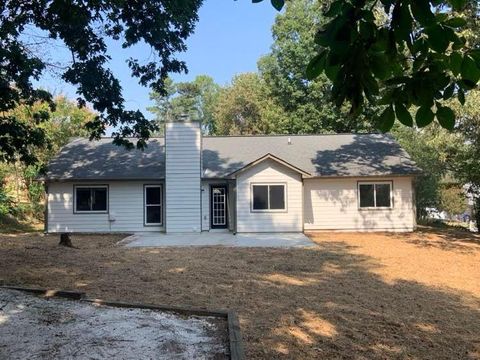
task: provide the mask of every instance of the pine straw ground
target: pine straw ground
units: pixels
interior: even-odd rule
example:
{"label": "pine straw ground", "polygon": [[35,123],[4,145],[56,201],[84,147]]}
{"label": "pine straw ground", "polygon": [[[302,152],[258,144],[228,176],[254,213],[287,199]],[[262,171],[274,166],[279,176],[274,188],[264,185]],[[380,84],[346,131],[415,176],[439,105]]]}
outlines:
{"label": "pine straw ground", "polygon": [[216,309],[227,308],[235,310],[239,315],[248,359],[341,359],[480,359],[480,238],[466,233],[424,229],[412,234],[373,234],[325,233],[311,236],[319,247],[315,249],[259,249],[208,247],[203,248],[129,249],[114,245],[122,236],[74,236],[73,241],[81,249],[66,249],[57,246],[58,237],[36,234],[0,235],[0,282],[28,286],[84,290],[89,296],[119,301],[174,305]]}

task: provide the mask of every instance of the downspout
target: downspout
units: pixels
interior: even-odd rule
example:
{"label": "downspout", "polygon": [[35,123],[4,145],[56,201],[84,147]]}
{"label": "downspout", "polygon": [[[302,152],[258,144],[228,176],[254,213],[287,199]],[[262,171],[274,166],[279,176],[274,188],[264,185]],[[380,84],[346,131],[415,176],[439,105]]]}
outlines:
{"label": "downspout", "polygon": [[44,221],[44,233],[47,234],[48,232],[48,206],[49,198],[48,189],[48,185],[46,182],[44,184],[45,198]]}
{"label": "downspout", "polygon": [[237,180],[236,177],[233,181],[234,184],[233,189],[234,197],[233,195],[234,203],[233,209],[234,214],[233,219],[234,226],[233,227],[233,234],[236,235],[237,233],[237,205],[238,201],[237,196]]}

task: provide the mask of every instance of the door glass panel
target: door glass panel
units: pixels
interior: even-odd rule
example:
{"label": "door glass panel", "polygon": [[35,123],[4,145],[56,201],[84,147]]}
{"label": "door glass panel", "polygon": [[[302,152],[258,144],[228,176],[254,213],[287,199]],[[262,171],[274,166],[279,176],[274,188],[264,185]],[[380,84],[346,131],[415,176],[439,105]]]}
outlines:
{"label": "door glass panel", "polygon": [[226,213],[226,189],[222,187],[212,187],[212,202],[211,206],[212,210],[211,209],[212,215],[212,226],[226,226],[226,220],[227,222]]}

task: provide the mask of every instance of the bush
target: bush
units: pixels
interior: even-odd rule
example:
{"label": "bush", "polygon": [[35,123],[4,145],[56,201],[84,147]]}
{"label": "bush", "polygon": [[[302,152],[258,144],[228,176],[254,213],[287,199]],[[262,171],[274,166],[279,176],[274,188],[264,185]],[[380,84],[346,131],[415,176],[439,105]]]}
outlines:
{"label": "bush", "polygon": [[7,195],[7,194],[4,189],[0,186],[0,215],[5,216],[11,213],[12,212],[13,204],[11,197]]}

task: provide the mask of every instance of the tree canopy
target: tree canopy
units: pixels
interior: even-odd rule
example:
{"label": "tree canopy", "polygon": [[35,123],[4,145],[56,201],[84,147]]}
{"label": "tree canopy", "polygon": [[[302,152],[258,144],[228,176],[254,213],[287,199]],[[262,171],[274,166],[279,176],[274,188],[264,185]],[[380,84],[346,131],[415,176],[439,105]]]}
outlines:
{"label": "tree canopy", "polygon": [[[332,82],[332,97],[337,106],[348,103],[353,117],[359,113],[367,101],[372,104],[384,105],[384,109],[377,118],[377,127],[384,131],[390,130],[396,120],[407,126],[425,127],[435,120],[445,129],[453,129],[455,125],[455,112],[444,101],[456,97],[461,104],[465,104],[465,93],[477,87],[480,77],[480,50],[473,40],[479,35],[466,32],[471,22],[478,18],[480,3],[476,0],[385,0],[377,1],[355,0],[335,0],[324,14],[330,20],[320,27],[315,37],[316,55],[311,59],[306,71],[308,79],[314,79],[324,73]],[[381,22],[375,15],[376,6],[380,6],[387,16]],[[410,115],[409,108],[415,108],[415,118]]]}
{"label": "tree canopy", "polygon": [[273,100],[288,116],[288,121],[285,125],[285,132],[294,133],[358,132],[372,129],[371,123],[367,121],[364,115],[369,109],[357,118],[353,119],[348,117],[348,107],[333,107],[330,101],[331,95],[331,82],[324,74],[311,81],[307,80],[306,69],[310,59],[314,57],[316,45],[314,41],[317,26],[326,22],[322,12],[322,2],[311,0],[297,0],[288,3],[283,13],[278,14],[272,28],[273,42],[270,53],[262,57],[258,62],[259,72],[269,90],[268,94]]}
{"label": "tree canopy", "polygon": [[108,126],[115,127],[114,142],[129,147],[134,146],[125,138],[131,136],[138,137],[137,147],[143,147],[150,133],[156,129],[155,124],[148,121],[140,111],[126,110],[119,81],[108,67],[109,60],[107,38],[119,42],[124,49],[143,42],[152,48],[153,57],[144,63],[133,57],[127,60],[132,75],[141,85],[148,86],[160,94],[165,93],[165,81],[169,73],[187,71],[186,64],[175,57],[175,53],[186,50],[185,39],[193,32],[202,0],[102,1],[93,0],[79,1],[41,0],[35,1],[7,0],[0,3],[0,160],[13,161],[18,158],[27,163],[35,162],[35,148],[41,147],[48,141],[42,128],[35,125],[46,120],[47,111],[35,114],[36,124],[31,124],[20,121],[10,111],[19,105],[31,105],[38,101],[48,103],[54,110],[54,102],[50,93],[35,87],[32,80],[38,80],[49,64],[32,50],[22,37],[24,30],[31,27],[43,34],[43,38],[61,40],[71,54],[71,61],[62,72],[62,80],[76,86],[79,106],[89,103],[98,114],[87,125],[91,138],[99,138]]}

